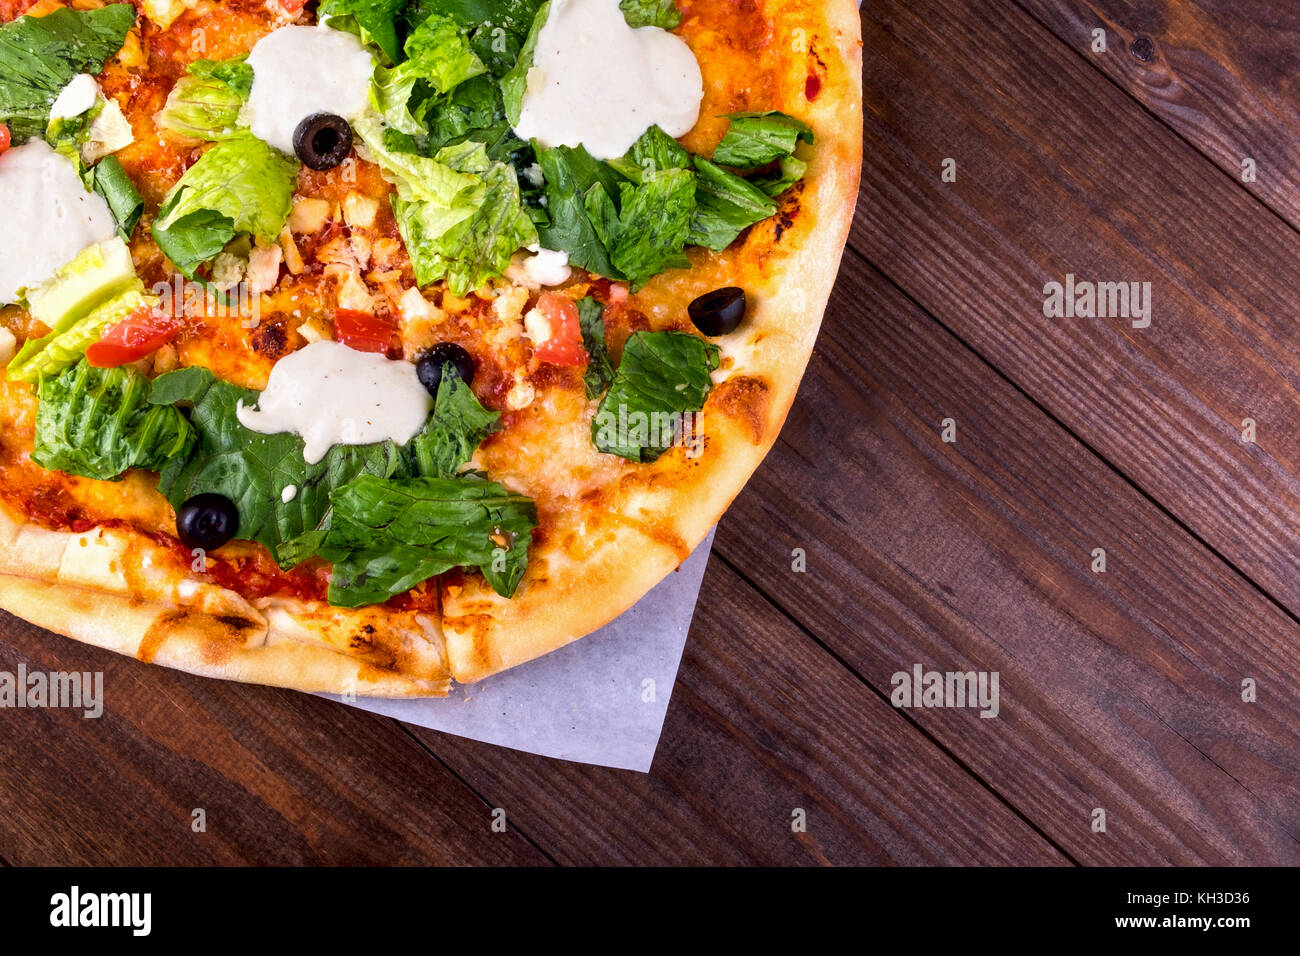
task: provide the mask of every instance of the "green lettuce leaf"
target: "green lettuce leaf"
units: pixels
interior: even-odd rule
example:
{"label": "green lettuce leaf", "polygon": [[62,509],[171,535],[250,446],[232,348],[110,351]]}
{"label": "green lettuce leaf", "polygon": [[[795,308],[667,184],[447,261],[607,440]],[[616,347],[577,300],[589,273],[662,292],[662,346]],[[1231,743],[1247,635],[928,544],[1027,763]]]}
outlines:
{"label": "green lettuce leaf", "polygon": [[198,267],[213,257],[235,235],[248,234],[269,242],[277,237],[288,218],[299,165],[249,133],[240,132],[215,144],[182,176],[164,200],[153,225],[153,235],[160,248],[187,277],[195,278]]}
{"label": "green lettuce leaf", "polygon": [[174,408],[150,405],[148,398],[150,387],[148,380],[130,367],[99,369],[82,360],[59,374],[40,377],[32,459],[42,467],[99,480],[118,480],[130,468],[158,470],[174,459],[186,459],[195,440],[194,431],[183,415]]}
{"label": "green lettuce leaf", "polygon": [[628,25],[632,27],[655,26],[670,30],[676,28],[681,22],[681,14],[673,0],[620,0],[619,6]]}
{"label": "green lettuce leaf", "polygon": [[622,183],[619,187],[620,202],[617,208],[604,187],[598,184],[587,193],[584,204],[588,215],[615,269],[626,277],[635,291],[655,276],[669,268],[689,268],[689,262],[684,253],[696,208],[695,175],[685,168],[642,173],[640,184]]}
{"label": "green lettuce leaf", "polygon": [[21,144],[46,132],[51,107],[61,90],[80,73],[100,74],[108,60],[120,50],[136,19],[135,7],[129,4],[119,3],[88,11],[58,9],[43,17],[23,16],[0,27],[0,122],[8,124],[14,144]]}
{"label": "green lettuce leaf", "polygon": [[253,71],[244,58],[224,61],[199,60],[187,66],[188,75],[181,77],[174,86],[157,118],[158,125],[186,138],[214,141],[229,138],[239,131],[238,116],[252,89]]}
{"label": "green lettuce leaf", "polygon": [[537,522],[536,507],[530,499],[510,492],[501,485],[474,477],[385,480],[363,475],[332,493],[333,521],[326,538],[325,551],[346,556],[335,562],[329,590],[330,604],[351,607],[379,603],[453,567],[477,567],[499,595],[512,597],[526,568],[528,545]]}
{"label": "green lettuce leaf", "polygon": [[398,197],[393,197],[392,206],[420,286],[444,278],[455,294],[462,295],[481,286],[490,279],[503,274],[514,253],[520,248],[538,241],[536,226],[523,207],[516,173],[508,164],[489,160],[482,144],[467,141],[457,146],[446,147],[435,156],[435,161],[459,172],[477,174],[485,188],[482,201],[470,216],[444,229],[428,229],[429,218],[420,204],[411,204]]}
{"label": "green lettuce leaf", "polygon": [[712,159],[716,163],[740,169],[753,169],[793,155],[799,140],[810,144],[814,142],[813,130],[805,123],[776,110],[762,113],[748,112],[727,115],[732,124],[715,150]]}
{"label": "green lettuce leaf", "polygon": [[379,48],[391,62],[396,62],[400,56],[397,16],[406,4],[406,0],[321,0],[317,10],[318,18],[331,27],[358,35],[362,42],[371,44]]}
{"label": "green lettuce leaf", "polygon": [[486,69],[455,22],[448,17],[435,15],[429,17],[414,30],[404,44],[405,61],[392,68],[376,68],[372,96],[376,109],[388,125],[410,135],[422,134],[425,130],[424,124],[411,113],[411,101],[418,87],[423,93],[446,94],[467,80],[484,73]]}
{"label": "green lettuce leaf", "polygon": [[623,157],[607,161],[608,165],[630,180],[639,182],[648,175],[658,171],[672,169],[690,169],[692,156],[676,141],[656,125],[646,131]]}
{"label": "green lettuce leaf", "polygon": [[700,411],[712,386],[710,373],[718,367],[720,354],[718,347],[690,333],[668,331],[664,332],[636,332],[627,340],[620,364],[592,422],[592,439],[599,450],[645,464],[656,460],[677,439],[683,415]]}
{"label": "green lettuce leaf", "polygon": [[744,229],[775,214],[777,207],[775,202],[757,186],[700,157],[694,157],[694,164],[697,170],[696,189],[697,208],[691,223],[689,243],[716,250],[726,249]]}
{"label": "green lettuce leaf", "polygon": [[789,156],[781,159],[778,168],[770,172],[751,177],[748,181],[766,195],[773,198],[777,197],[803,178],[807,168],[807,163],[794,156]]}
{"label": "green lettuce leaf", "polygon": [[537,159],[545,180],[544,190],[549,223],[539,228],[540,243],[547,248],[566,252],[571,263],[594,273],[613,279],[627,278],[610,260],[609,254],[588,213],[584,198],[597,186],[608,196],[618,195],[618,188],[623,179],[611,166],[596,160],[581,146],[575,148],[563,147],[546,148],[534,143]]}
{"label": "green lettuce leaf", "polygon": [[456,476],[462,466],[470,460],[481,441],[495,430],[500,414],[483,408],[470,387],[462,381],[449,362],[444,367],[432,414],[424,429],[403,448],[408,473],[419,476],[447,478]]}
{"label": "green lettuce leaf", "polygon": [[115,220],[119,237],[124,241],[129,241],[136,225],[141,217],[144,208],[143,199],[117,158],[110,155],[93,167],[93,188],[106,202]]}
{"label": "green lettuce leaf", "polygon": [[596,399],[607,389],[614,375],[605,336],[604,308],[595,298],[587,297],[577,302],[583,345],[590,358],[584,376],[585,391],[588,399]]}
{"label": "green lettuce leaf", "polygon": [[512,126],[518,125],[520,119],[523,100],[527,87],[527,76],[532,67],[535,49],[539,35],[546,22],[550,12],[550,1],[546,1],[538,8],[526,38],[515,63],[502,79],[501,86],[506,114]]}

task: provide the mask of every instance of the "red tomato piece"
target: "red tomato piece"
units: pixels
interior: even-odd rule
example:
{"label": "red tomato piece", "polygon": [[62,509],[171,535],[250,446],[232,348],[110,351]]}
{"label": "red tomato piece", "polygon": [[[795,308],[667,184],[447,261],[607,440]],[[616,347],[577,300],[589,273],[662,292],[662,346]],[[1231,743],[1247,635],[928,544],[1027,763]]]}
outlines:
{"label": "red tomato piece", "polygon": [[550,326],[552,336],[535,348],[535,353],[540,361],[559,366],[577,366],[587,364],[589,358],[582,344],[580,320],[576,303],[566,296],[548,292],[540,296],[537,307]]}
{"label": "red tomato piece", "polygon": [[105,331],[98,342],[91,345],[86,352],[86,359],[90,365],[101,368],[114,368],[134,361],[152,353],[174,337],[180,324],[173,318],[157,310],[145,307],[138,310]]}
{"label": "red tomato piece", "polygon": [[306,0],[279,0],[280,4],[287,12],[296,14],[302,10],[306,3]]}
{"label": "red tomato piece", "polygon": [[389,322],[364,312],[339,308],[335,313],[334,322],[337,341],[353,349],[363,352],[386,353],[391,345],[395,329]]}
{"label": "red tomato piece", "polygon": [[11,146],[11,134],[10,130],[6,124],[0,123],[0,154],[2,154]]}

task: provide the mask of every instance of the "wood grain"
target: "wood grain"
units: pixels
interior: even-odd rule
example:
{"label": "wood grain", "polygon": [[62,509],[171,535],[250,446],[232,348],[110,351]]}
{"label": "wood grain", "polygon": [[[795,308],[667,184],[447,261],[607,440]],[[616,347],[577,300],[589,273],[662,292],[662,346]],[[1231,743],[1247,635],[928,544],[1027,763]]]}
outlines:
{"label": "wood grain", "polygon": [[[1300,290],[1286,279],[1300,255],[1300,237],[1117,87],[1024,12],[1008,4],[968,0],[946,5],[869,1],[862,6],[868,48],[864,204],[851,241],[854,247],[1032,398],[1294,613],[1300,606],[1300,577],[1294,573],[1296,513],[1300,500],[1300,329]],[[1151,328],[1135,329],[1125,320],[1043,318],[1044,285],[1071,274],[1096,281],[1151,281],[1155,307]],[[957,160],[957,182],[941,181],[943,159]],[[1258,443],[1242,441],[1243,420],[1257,422]]]}
{"label": "wood grain", "polygon": [[[716,558],[710,562],[660,746],[650,775],[593,768],[515,753],[421,729],[411,729],[479,791],[564,864],[724,864],[1060,864],[1068,861],[887,704]],[[792,832],[794,809],[805,811],[807,831]]]}
{"label": "wood grain", "polygon": [[[52,635],[1,614],[0,670],[102,671],[105,705],[102,717],[86,720],[78,710],[0,708],[0,857],[17,865],[410,864],[549,864],[547,857],[517,833],[491,833],[490,808],[391,721],[318,698],[289,691],[208,680],[141,663]],[[192,831],[195,808],[205,811],[206,833]]]}
{"label": "wood grain", "polygon": [[[981,719],[971,710],[912,710],[913,719],[1077,860],[1095,864],[1300,861],[1300,701],[1293,676],[1300,667],[1300,628],[1155,508],[856,257],[846,261],[809,374],[779,444],[720,527],[715,547],[884,694],[893,674],[921,663],[926,669],[999,671],[1002,703],[998,719]],[[1267,690],[1254,705],[1241,702],[1241,681],[1249,676]],[[1093,809],[1107,810],[1108,836],[1090,831]],[[806,549],[809,571],[791,572],[792,549]],[[1091,571],[1093,548],[1107,551],[1106,573]],[[943,443],[940,422],[956,421],[957,442]]]}
{"label": "wood grain", "polygon": [[[1223,170],[1232,179],[1293,225],[1300,225],[1300,64],[1300,4],[1268,0],[1037,0],[1015,1]],[[1093,30],[1105,29],[1108,47],[1103,54],[1093,51]],[[1255,180],[1243,180],[1243,161],[1255,160]]]}

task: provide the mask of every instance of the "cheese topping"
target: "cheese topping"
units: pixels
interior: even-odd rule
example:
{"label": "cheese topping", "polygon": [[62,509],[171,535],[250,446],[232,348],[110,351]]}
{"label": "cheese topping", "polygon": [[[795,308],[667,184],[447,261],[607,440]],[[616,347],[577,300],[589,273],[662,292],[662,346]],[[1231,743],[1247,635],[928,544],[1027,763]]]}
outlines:
{"label": "cheese topping", "polygon": [[288,26],[277,29],[260,40],[249,54],[248,61],[254,72],[254,82],[241,118],[255,136],[287,154],[294,154],[293,133],[302,121],[315,113],[328,112],[350,120],[364,112],[368,105],[373,62],[355,35],[323,26]]}
{"label": "cheese topping", "polygon": [[80,74],[72,79],[63,89],[55,100],[51,108],[50,120],[75,117],[87,111],[93,107],[99,95],[99,87],[94,77],[88,74]]}
{"label": "cheese topping", "polygon": [[106,202],[99,195],[86,191],[73,165],[41,140],[0,153],[0,204],[13,228],[0,230],[0,303],[17,303],[21,291],[40,284],[90,246],[114,236],[116,225]]}
{"label": "cheese topping", "polygon": [[551,287],[561,285],[570,279],[572,273],[567,252],[541,248],[537,243],[526,247],[534,255],[514,259],[506,270],[506,277],[515,283],[530,288]]}
{"label": "cheese topping", "polygon": [[321,340],[282,358],[273,368],[255,409],[239,405],[236,418],[247,428],[263,434],[291,432],[305,439],[304,458],[309,465],[320,461],[334,445],[367,445],[387,439],[402,445],[422,430],[434,402],[419,380],[413,363],[390,360],[379,354],[359,352],[337,342]]}
{"label": "cheese topping", "polygon": [[516,133],[524,140],[536,138],[545,146],[583,146],[598,160],[622,156],[648,128],[656,124],[672,137],[682,136],[696,124],[703,95],[702,75],[694,54],[682,39],[658,27],[629,28],[617,0],[552,0],[551,12],[538,37]]}

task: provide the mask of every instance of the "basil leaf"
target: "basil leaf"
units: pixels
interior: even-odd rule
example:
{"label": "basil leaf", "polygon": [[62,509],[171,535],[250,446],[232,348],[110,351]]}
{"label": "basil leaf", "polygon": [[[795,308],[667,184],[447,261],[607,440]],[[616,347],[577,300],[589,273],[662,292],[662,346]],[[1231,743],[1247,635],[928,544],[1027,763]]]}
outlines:
{"label": "basil leaf", "polygon": [[461,380],[451,363],[444,365],[433,412],[424,429],[402,449],[410,473],[425,477],[454,477],[462,465],[470,460],[481,441],[494,430],[500,417],[499,413],[485,409],[479,402],[471,388]]}
{"label": "basil leaf", "polygon": [[696,188],[697,207],[691,225],[689,242],[719,251],[728,247],[744,229],[775,214],[777,207],[775,202],[756,186],[702,158],[696,156],[694,163],[697,171]]}
{"label": "basil leaf", "polygon": [[512,126],[517,126],[521,115],[523,98],[527,87],[527,76],[532,67],[535,49],[539,35],[549,16],[550,10],[550,0],[546,0],[537,11],[526,39],[514,65],[501,81],[501,86],[507,118]]}
{"label": "basil leaf", "polygon": [[0,27],[0,121],[8,125],[15,145],[44,134],[49,120],[50,110],[59,93],[77,75],[83,73],[100,74],[106,62],[120,50],[136,19],[135,7],[124,2],[85,12],[60,8],[43,17],[24,16]]}
{"label": "basil leaf", "polygon": [[326,540],[326,549],[347,554],[335,564],[329,591],[330,604],[349,607],[379,603],[453,567],[478,567],[498,594],[512,597],[526,566],[528,544],[537,522],[536,508],[529,498],[511,493],[503,486],[474,477],[388,480],[363,475],[331,494],[334,519]]}
{"label": "basil leaf", "polygon": [[174,408],[150,405],[148,398],[150,387],[148,380],[131,368],[96,369],[83,360],[56,375],[40,378],[32,459],[43,467],[99,480],[118,480],[130,468],[158,470],[172,460],[187,458],[196,436],[185,417]]}
{"label": "basil leaf", "polygon": [[646,26],[655,26],[670,30],[675,28],[680,24],[682,17],[673,0],[620,0],[619,6],[628,25],[634,28]]}
{"label": "basil leaf", "polygon": [[117,224],[117,232],[123,241],[129,241],[133,231],[143,212],[144,204],[138,191],[117,158],[111,155],[101,160],[93,169],[94,190],[105,200]]}
{"label": "basil leaf", "polygon": [[800,140],[810,144],[814,142],[813,131],[807,124],[781,112],[770,111],[762,113],[751,112],[730,114],[725,118],[732,120],[728,130],[714,152],[713,162],[741,169],[753,169],[792,155]]}
{"label": "basil leaf", "polygon": [[577,302],[583,345],[590,359],[583,377],[588,400],[598,398],[608,387],[614,375],[605,337],[605,325],[603,319],[604,307],[593,298],[587,297]]}
{"label": "basil leaf", "polygon": [[396,62],[400,56],[396,18],[398,14],[406,4],[406,0],[321,0],[317,12],[318,18],[332,27],[358,35],[363,43],[370,43],[382,50],[391,62]]}
{"label": "basil leaf", "polygon": [[701,410],[712,386],[710,373],[718,367],[720,356],[718,347],[690,333],[667,331],[663,332],[636,332],[627,340],[620,364],[592,422],[592,439],[598,450],[643,463],[652,462],[676,441],[683,426],[683,415]]}

